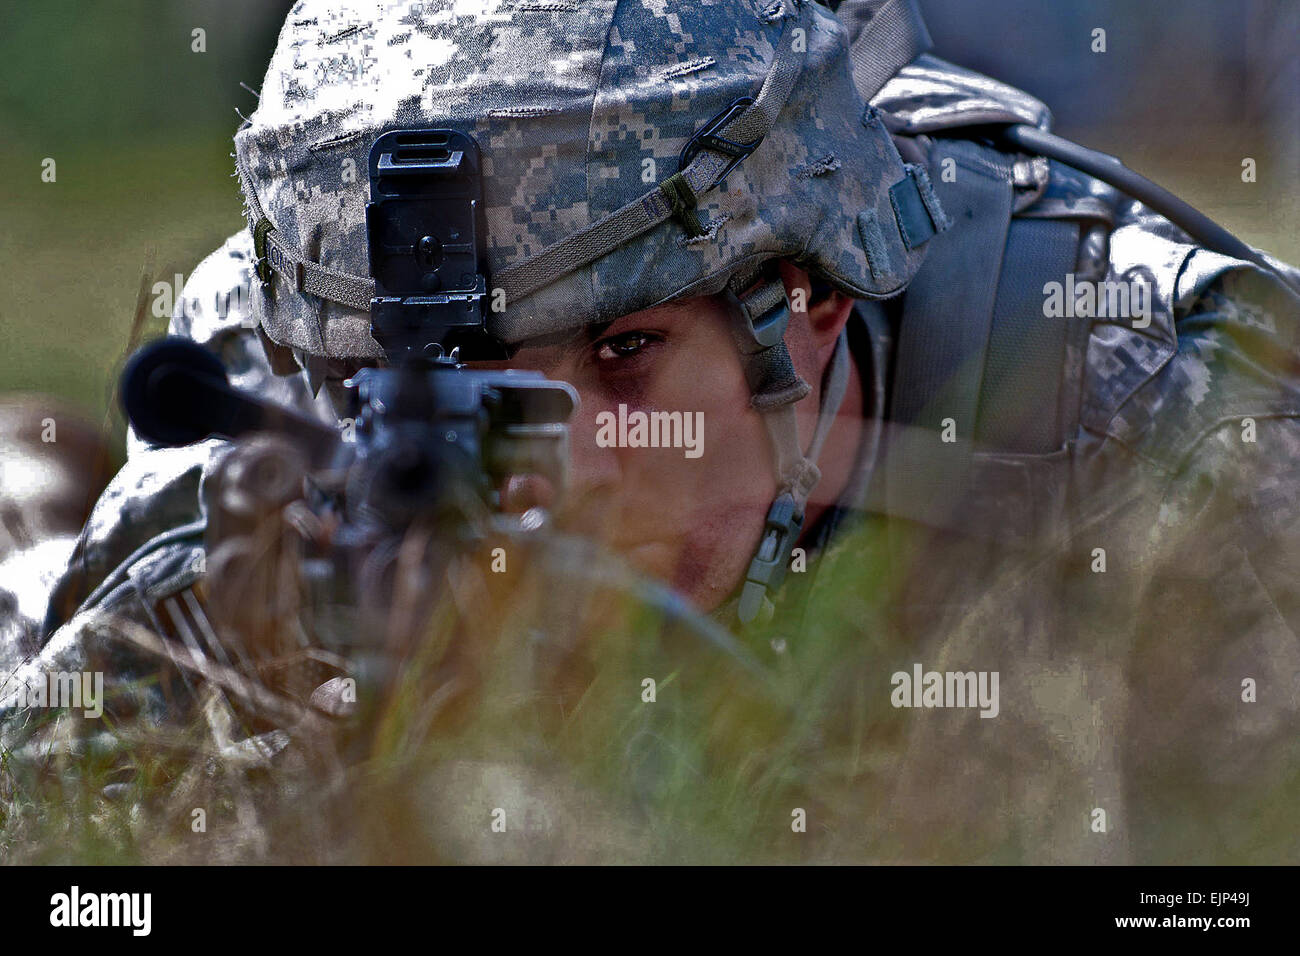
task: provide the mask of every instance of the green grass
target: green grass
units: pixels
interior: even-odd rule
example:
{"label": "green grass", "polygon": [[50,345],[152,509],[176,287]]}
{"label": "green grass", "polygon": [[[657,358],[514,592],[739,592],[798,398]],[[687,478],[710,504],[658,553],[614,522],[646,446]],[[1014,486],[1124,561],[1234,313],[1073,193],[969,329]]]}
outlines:
{"label": "green grass", "polygon": [[[456,574],[456,598],[437,605],[394,682],[358,680],[358,713],[346,724],[306,718],[302,693],[290,694],[291,670],[277,666],[258,692],[277,695],[274,721],[245,688],[215,671],[190,722],[47,720],[45,729],[4,759],[0,780],[0,861],[49,863],[305,862],[318,863],[564,863],[1095,862],[1138,821],[1135,804],[1118,811],[1119,835],[1096,837],[1086,827],[1094,799],[1093,739],[1122,746],[1124,708],[1059,697],[1042,712],[1018,696],[1036,667],[1006,673],[1004,712],[987,722],[970,712],[920,712],[891,706],[890,673],[921,657],[929,667],[995,665],[1007,631],[989,616],[1023,569],[1015,562],[990,580],[987,600],[952,619],[955,628],[921,649],[905,642],[882,614],[882,602],[900,583],[883,564],[888,545],[867,529],[835,546],[801,637],[780,656],[768,652],[771,638],[792,624],[780,617],[744,640],[766,662],[769,678],[757,680],[645,607],[589,592],[569,573],[557,582],[538,553],[526,571],[498,581],[473,559]],[[1147,805],[1135,862],[1294,862],[1296,775],[1244,784],[1230,807],[1206,804],[1199,784],[1189,792],[1162,776],[1156,794],[1133,767],[1133,794],[1168,805]],[[242,737],[274,726],[291,731],[292,745],[271,760],[252,759]],[[1105,648],[1062,653],[1063,668],[1104,664]],[[106,716],[128,709],[107,684]],[[782,605],[798,612],[804,580]],[[642,697],[646,676],[657,680],[657,700]],[[794,810],[806,813],[806,833],[792,829]],[[100,649],[112,645],[110,626],[94,637]],[[505,811],[505,832],[490,828],[497,809]],[[202,833],[191,827],[196,808],[207,815]]]}

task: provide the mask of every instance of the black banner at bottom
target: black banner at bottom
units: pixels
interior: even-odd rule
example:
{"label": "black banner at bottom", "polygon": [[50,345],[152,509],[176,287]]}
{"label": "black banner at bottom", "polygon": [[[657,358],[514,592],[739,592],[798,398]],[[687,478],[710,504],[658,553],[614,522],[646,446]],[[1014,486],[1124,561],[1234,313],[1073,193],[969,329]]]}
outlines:
{"label": "black banner at bottom", "polygon": [[928,943],[1092,938],[1205,939],[1228,945],[1248,934],[1277,932],[1290,921],[1295,871],[1289,868],[1101,868],[922,867],[746,868],[560,868],[545,872],[527,868],[110,868],[53,867],[2,870],[7,930],[77,936],[74,946],[100,940],[120,944],[200,939],[209,945],[371,943],[392,933],[435,941],[445,933],[494,944],[513,934],[562,946],[567,938],[621,945],[619,941],[724,938],[732,943],[753,935],[768,943],[780,935],[815,945],[845,931],[859,939],[903,933]]}

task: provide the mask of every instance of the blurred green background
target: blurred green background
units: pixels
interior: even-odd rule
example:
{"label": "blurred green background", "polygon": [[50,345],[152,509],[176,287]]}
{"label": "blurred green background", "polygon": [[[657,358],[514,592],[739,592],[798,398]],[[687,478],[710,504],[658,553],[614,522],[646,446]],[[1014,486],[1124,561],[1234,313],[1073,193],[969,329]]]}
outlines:
{"label": "blurred green background", "polygon": [[[143,273],[170,283],[177,272],[187,276],[199,260],[242,225],[241,208],[229,153],[239,111],[251,113],[257,99],[238,84],[259,88],[277,32],[291,4],[266,0],[110,0],[102,3],[53,1],[0,5],[0,276],[0,390],[46,391],[71,400],[99,418],[105,411],[128,341]],[[56,182],[42,182],[43,159],[55,159]],[[150,332],[162,332],[167,320],[147,313]],[[193,52],[195,28],[203,28],[205,52]]]}
{"label": "blurred green background", "polygon": [[[73,401],[97,417],[104,415],[127,344],[143,274],[151,283],[184,274],[242,223],[230,156],[230,134],[257,99],[238,84],[258,88],[288,0],[108,0],[98,3],[46,0],[0,5],[0,309],[0,390],[46,391]],[[1294,47],[1300,31],[1300,4],[1290,0],[923,0],[939,54],[1023,86],[1053,105],[1059,131],[1116,154],[1223,221],[1245,239],[1291,261],[1300,260],[1297,215],[1300,211],[1300,82]],[[1258,161],[1258,183],[1241,183],[1241,160],[1248,155]],[[1107,29],[1108,53],[1090,52],[1091,30]],[[55,159],[57,182],[41,182],[42,160]],[[206,52],[192,52],[194,28],[205,29]],[[161,331],[167,320],[148,314],[148,332]]]}

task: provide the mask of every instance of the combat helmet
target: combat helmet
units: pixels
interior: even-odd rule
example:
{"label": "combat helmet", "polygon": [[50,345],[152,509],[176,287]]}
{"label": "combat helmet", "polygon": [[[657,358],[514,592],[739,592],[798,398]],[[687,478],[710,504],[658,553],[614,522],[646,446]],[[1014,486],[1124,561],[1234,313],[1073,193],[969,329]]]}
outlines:
{"label": "combat helmet", "polygon": [[451,129],[473,136],[481,155],[486,280],[493,295],[485,329],[505,346],[579,329],[679,298],[721,293],[730,305],[754,407],[764,415],[773,443],[778,490],[739,605],[742,619],[754,618],[783,574],[818,472],[814,459],[843,394],[848,359],[841,339],[825,383],[820,419],[808,456],[798,438],[793,405],[812,389],[795,374],[783,337],[789,315],[784,286],[767,264],[789,258],[822,282],[855,298],[881,299],[901,292],[920,266],[929,237],[947,225],[922,168],[904,164],[881,120],[855,87],[847,30],[828,9],[800,0],[301,0],[287,17],[260,92],[259,107],[235,136],[236,162],[263,284],[253,295],[252,310],[269,340],[310,355],[360,361],[385,357],[371,327],[372,280],[367,243],[368,153],[379,136],[397,130]]}

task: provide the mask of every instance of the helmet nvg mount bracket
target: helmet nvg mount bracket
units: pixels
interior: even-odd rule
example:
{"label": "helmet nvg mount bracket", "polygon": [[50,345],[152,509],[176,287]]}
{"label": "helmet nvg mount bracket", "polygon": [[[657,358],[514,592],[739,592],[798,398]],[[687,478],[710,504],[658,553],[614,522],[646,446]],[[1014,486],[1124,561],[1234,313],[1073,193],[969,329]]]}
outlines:
{"label": "helmet nvg mount bracket", "polygon": [[462,358],[503,357],[500,344],[486,334],[484,318],[487,294],[481,225],[481,170],[478,144],[467,133],[447,130],[394,130],[377,137],[369,155],[370,201],[366,207],[369,259],[376,290],[370,304],[373,337],[383,348],[391,365],[411,358],[441,356],[459,348]]}

